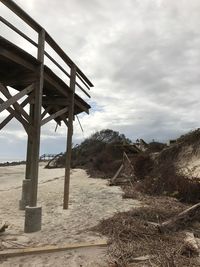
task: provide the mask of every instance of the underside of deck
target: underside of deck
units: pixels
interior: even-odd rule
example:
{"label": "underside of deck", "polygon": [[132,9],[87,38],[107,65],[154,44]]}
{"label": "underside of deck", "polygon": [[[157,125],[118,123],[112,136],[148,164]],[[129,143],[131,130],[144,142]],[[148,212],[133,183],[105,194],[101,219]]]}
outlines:
{"label": "underside of deck", "polygon": [[[5,86],[9,86],[19,91],[23,90],[24,88],[33,83],[37,81],[37,70],[40,63],[38,60],[28,53],[2,37],[0,37],[0,82]],[[70,87],[61,79],[48,67],[44,65],[44,81],[42,106],[46,111],[47,109],[49,114],[53,114],[59,111],[68,106],[68,96],[70,92]],[[90,106],[81,98],[75,93],[74,102],[74,115],[84,112],[89,113]],[[64,119],[68,118],[68,111],[55,119],[58,124]]]}

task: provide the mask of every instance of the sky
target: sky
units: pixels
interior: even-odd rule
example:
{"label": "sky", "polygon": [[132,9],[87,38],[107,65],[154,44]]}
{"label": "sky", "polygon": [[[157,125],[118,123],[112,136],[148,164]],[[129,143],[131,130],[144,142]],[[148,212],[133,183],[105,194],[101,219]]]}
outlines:
{"label": "sky", "polygon": [[[83,114],[79,116],[84,132],[82,132],[77,121],[74,122],[74,131],[73,144],[79,143],[93,133],[99,130],[109,128],[124,134],[134,141],[138,138],[142,138],[146,141],[154,140],[164,142],[199,127],[200,123],[200,89],[200,0],[194,0],[128,0],[124,1],[118,0],[33,0],[16,0],[15,2],[19,5],[39,23],[40,23],[80,68],[92,82],[94,86],[91,91],[91,99],[84,98],[91,104],[90,116]],[[26,135],[22,127],[17,121],[13,120],[0,132],[0,158],[11,157],[26,157]],[[51,122],[42,128],[41,141],[41,153],[58,153],[65,150],[66,142],[66,127],[60,126],[55,133],[55,123]],[[0,14],[25,32],[35,41],[37,35],[27,27],[0,3]],[[34,49],[0,23],[0,34],[14,42],[34,55]],[[4,111],[0,116],[0,121],[8,114]]]}

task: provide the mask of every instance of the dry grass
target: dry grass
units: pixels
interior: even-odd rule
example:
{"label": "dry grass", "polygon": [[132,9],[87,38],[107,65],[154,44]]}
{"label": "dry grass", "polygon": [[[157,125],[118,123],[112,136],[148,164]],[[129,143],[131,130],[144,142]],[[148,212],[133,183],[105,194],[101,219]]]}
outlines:
{"label": "dry grass", "polygon": [[[185,209],[187,206],[173,199],[165,197],[160,198],[148,197],[143,197],[143,201],[145,198],[145,204],[148,205],[142,208],[133,210],[132,211],[119,213],[111,218],[102,221],[95,229],[97,231],[109,237],[110,243],[108,250],[108,252],[112,262],[115,262],[117,267],[126,266],[130,263],[134,264],[130,266],[158,266],[162,267],[185,266],[200,266],[196,258],[189,255],[183,255],[183,240],[184,236],[181,230],[175,234],[173,233],[163,234],[159,233],[158,228],[147,222],[152,222],[159,223],[171,217]],[[134,263],[134,258],[151,254],[152,258],[141,263]]]}
{"label": "dry grass", "polygon": [[160,164],[155,167],[150,176],[145,177],[145,179],[141,185],[141,190],[149,194],[158,195],[166,195],[174,197],[183,202],[192,203],[198,203],[200,200],[200,185],[199,178],[195,177],[191,172],[190,179],[186,175],[178,171],[175,165],[170,161],[166,161]]}
{"label": "dry grass", "polygon": [[[179,149],[177,150],[173,147],[164,151],[154,160],[147,154],[140,155],[132,161],[134,168],[134,176],[132,180],[133,188],[129,188],[125,192],[125,197],[130,198],[134,197],[134,195],[138,194],[137,191],[151,195],[155,195],[157,196],[161,195],[174,197],[183,202],[190,203],[198,203],[200,200],[200,179],[194,176],[194,170],[192,169],[187,171],[187,173],[178,168],[175,162],[173,154],[176,158],[179,153],[180,153]],[[116,181],[120,182],[120,178]],[[171,151],[169,154],[169,150]]]}

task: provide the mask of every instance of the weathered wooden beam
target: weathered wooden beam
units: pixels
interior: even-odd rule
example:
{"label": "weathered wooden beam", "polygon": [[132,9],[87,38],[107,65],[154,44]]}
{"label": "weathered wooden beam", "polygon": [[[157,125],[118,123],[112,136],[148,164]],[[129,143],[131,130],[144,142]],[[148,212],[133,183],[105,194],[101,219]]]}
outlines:
{"label": "weathered wooden beam", "polygon": [[[31,174],[30,176],[31,171],[31,167],[32,155],[33,137],[33,135],[32,134],[28,134],[27,147],[27,159],[26,170],[26,174],[25,178],[27,179],[31,179]],[[31,104],[29,106],[29,113],[30,119],[29,123],[31,126],[32,128],[33,124],[33,122],[34,116],[33,118],[34,110],[34,106],[35,105]]]}
{"label": "weathered wooden beam", "polygon": [[[1,0],[1,2],[5,5],[11,10],[25,22],[36,31],[39,33],[43,28],[32,18],[22,9],[14,2],[10,0]],[[63,61],[71,67],[71,66],[75,65],[74,63],[66,54],[61,48],[47,32],[46,33],[46,40],[47,42],[55,51],[61,58]],[[77,71],[79,74],[85,81],[88,85],[92,87],[93,85],[90,81],[78,67],[76,65]]]}
{"label": "weathered wooden beam", "polygon": [[[8,108],[6,110],[14,117],[22,124],[27,133],[29,132],[29,126],[27,121],[23,118],[22,118],[21,114],[20,114],[16,111],[10,107],[6,107]],[[0,104],[5,102],[3,100],[3,99],[0,98]]]}
{"label": "weathered wooden beam", "polygon": [[54,61],[53,57],[51,57],[46,51],[45,54],[58,68],[69,78],[70,78],[70,76],[68,72],[55,60]]}
{"label": "weathered wooden beam", "polygon": [[42,101],[43,105],[50,105],[54,106],[52,105],[67,106],[68,104],[68,99],[63,97],[48,97],[44,96]]}
{"label": "weathered wooden beam", "polygon": [[33,117],[33,135],[32,156],[31,172],[30,175],[31,180],[30,201],[29,206],[34,208],[37,204],[38,181],[39,154],[40,144],[41,119],[42,99],[43,92],[44,76],[44,57],[45,35],[45,31],[42,29],[39,34],[38,41],[38,60],[41,62],[38,68],[37,73],[37,81],[36,79],[34,94],[35,92],[35,99]]}
{"label": "weathered wooden beam", "polygon": [[11,10],[25,22],[36,31],[38,32],[43,28],[33,19],[22,9],[13,1],[9,0],[1,0],[1,2]]}
{"label": "weathered wooden beam", "polygon": [[70,176],[71,158],[72,142],[73,128],[74,108],[74,101],[76,78],[76,67],[74,64],[71,68],[71,72],[70,85],[71,90],[69,98],[69,103],[68,122],[68,126],[67,141],[66,154],[65,173],[64,188],[64,192],[63,209],[68,209],[69,201],[69,192]]}
{"label": "weathered wooden beam", "polygon": [[27,73],[20,73],[18,69],[16,71],[12,70],[12,73],[8,73],[7,75],[1,76],[0,81],[0,82],[6,86],[9,86],[14,88],[18,86],[21,87],[22,85],[26,85],[24,87],[27,85],[34,83],[36,79],[35,73],[31,72]]}
{"label": "weathered wooden beam", "polygon": [[[14,109],[18,111],[20,113],[21,113],[24,118],[28,121],[30,120],[28,119],[30,119],[28,114],[27,113],[23,108],[18,102],[15,102],[13,105]],[[2,88],[1,86],[1,91],[4,95],[6,97],[9,99],[13,98],[12,97],[12,96],[9,91],[4,85]]]}
{"label": "weathered wooden beam", "polygon": [[59,252],[62,251],[80,249],[86,248],[101,247],[105,247],[108,245],[107,244],[106,240],[99,240],[101,241],[97,241],[94,243],[89,243],[89,242],[73,244],[53,245],[46,246],[40,247],[31,247],[16,249],[11,249],[4,251],[0,251],[0,256],[3,257],[12,257],[38,254],[47,253]]}
{"label": "weathered wooden beam", "polygon": [[[18,93],[14,96],[6,101],[0,105],[0,112],[1,112],[6,109],[10,106],[12,105],[21,98],[32,91],[33,91],[34,86],[33,85],[32,83],[31,85],[25,88],[25,89]],[[0,82],[0,90],[3,91],[5,90],[5,88]]]}
{"label": "weathered wooden beam", "polygon": [[44,75],[44,79],[49,83],[56,89],[54,90],[58,90],[62,95],[67,96],[68,96],[68,92],[62,87],[64,86],[62,86],[56,81],[51,76],[45,72]]}
{"label": "weathered wooden beam", "polygon": [[[57,98],[53,97],[55,98],[47,97],[43,97],[43,104],[46,105],[55,105],[53,104],[57,105],[68,106],[69,102],[68,98],[63,98],[59,97]],[[82,104],[76,99],[74,99],[74,104],[78,107],[83,111],[87,113],[88,114],[89,114],[89,110]],[[68,94],[67,95],[68,97]]]}
{"label": "weathered wooden beam", "polygon": [[[12,119],[13,117],[14,119],[14,114],[10,114],[5,120],[0,123],[0,130],[6,126]],[[21,104],[22,107],[25,107],[29,102],[31,98],[29,95]]]}
{"label": "weathered wooden beam", "polygon": [[67,107],[65,108],[64,108],[60,110],[46,118],[41,121],[41,126],[42,126],[52,120],[67,112],[68,111],[68,107]]}
{"label": "weathered wooden beam", "polygon": [[[60,116],[62,120],[65,124],[68,128],[68,122],[66,116],[63,114],[60,115]],[[59,108],[58,107],[54,107],[56,111],[59,111]],[[61,126],[61,122],[59,125]]]}
{"label": "weathered wooden beam", "polygon": [[35,71],[35,67],[36,68],[38,64],[36,60],[35,59],[35,64],[30,63],[29,61],[22,58],[22,57],[11,51],[9,51],[1,47],[1,54],[5,57],[14,62],[21,65],[30,70]]}
{"label": "weathered wooden beam", "polygon": [[63,121],[68,128],[68,122],[66,118],[63,118]]}
{"label": "weathered wooden beam", "polygon": [[89,111],[85,106],[75,99],[74,100],[74,104],[80,108],[80,109],[88,114],[89,114]]}
{"label": "weathered wooden beam", "polygon": [[[28,41],[29,42],[36,47],[38,47],[38,44],[35,42],[25,34],[13,25],[10,23],[5,19],[1,16],[0,17],[0,21],[2,22],[17,33],[22,37]],[[66,74],[69,79],[70,77],[70,76],[66,70],[52,57],[45,51],[44,54],[64,73]]]}
{"label": "weathered wooden beam", "polygon": [[32,44],[33,45],[37,47],[38,46],[37,43],[36,43],[30,38],[25,34],[13,25],[4,18],[1,16],[0,17],[0,21],[6,25],[21,36],[22,37]]}
{"label": "weathered wooden beam", "polygon": [[41,120],[47,115],[45,114],[49,114],[48,113],[52,107],[53,106],[48,106],[41,115]]}
{"label": "weathered wooden beam", "polygon": [[77,76],[85,86],[89,91],[90,89],[90,87],[88,85],[81,76],[77,73]]}
{"label": "weathered wooden beam", "polygon": [[76,82],[76,84],[79,88],[80,90],[81,88],[81,92],[82,91],[90,98],[92,97],[87,93],[85,89],[83,89],[81,85]]}
{"label": "weathered wooden beam", "polygon": [[79,74],[85,81],[90,87],[93,87],[93,85],[90,81],[85,75],[75,64],[66,54],[61,48],[47,32],[46,35],[46,40],[47,42],[55,51],[61,58],[63,61],[71,67],[75,66],[77,70],[77,71]]}

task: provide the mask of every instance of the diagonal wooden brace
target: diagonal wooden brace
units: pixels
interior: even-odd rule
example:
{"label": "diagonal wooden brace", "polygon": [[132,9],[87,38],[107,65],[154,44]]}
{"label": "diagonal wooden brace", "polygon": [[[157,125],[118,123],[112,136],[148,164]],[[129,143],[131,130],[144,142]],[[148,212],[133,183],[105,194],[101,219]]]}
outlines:
{"label": "diagonal wooden brace", "polygon": [[[68,127],[68,122],[65,115],[64,114],[60,115],[60,116],[67,127]],[[58,111],[58,107],[54,107],[56,108],[56,111]],[[61,127],[61,124],[60,125]]]}
{"label": "diagonal wooden brace", "polygon": [[[15,116],[13,112],[12,114],[8,115],[9,116],[5,118],[0,124],[0,130],[4,128]],[[25,107],[30,101],[33,95],[29,96],[21,103],[22,108],[23,107]]]}
{"label": "diagonal wooden brace", "polygon": [[[8,108],[7,106],[7,111],[20,122],[21,122],[23,126],[27,133],[29,132],[29,125],[27,121],[20,115],[22,114],[20,114],[15,110],[9,106]],[[0,104],[5,102],[3,100],[3,99],[0,98]]]}
{"label": "diagonal wooden brace", "polygon": [[[23,90],[18,93],[14,96],[10,98],[6,101],[4,102],[3,100],[3,102],[0,106],[0,112],[4,111],[6,109],[12,105],[21,98],[32,91],[33,91],[34,87],[34,84],[31,84],[31,85],[27,87]],[[0,89],[2,92],[5,91],[5,87],[0,83]]]}
{"label": "diagonal wooden brace", "polygon": [[68,107],[67,107],[65,108],[64,108],[60,110],[46,118],[41,121],[41,126],[56,118],[61,115],[67,112],[68,111]]}
{"label": "diagonal wooden brace", "polygon": [[50,110],[52,107],[53,106],[48,106],[43,112],[41,115],[41,119],[43,119]]}
{"label": "diagonal wooden brace", "polygon": [[[24,118],[28,121],[30,120],[28,119],[30,119],[28,114],[27,113],[18,102],[15,102],[13,105],[14,109],[20,113],[21,113]],[[11,99],[12,97],[12,96],[7,88],[8,87],[3,86],[2,88],[1,86],[1,91],[7,99]]]}

